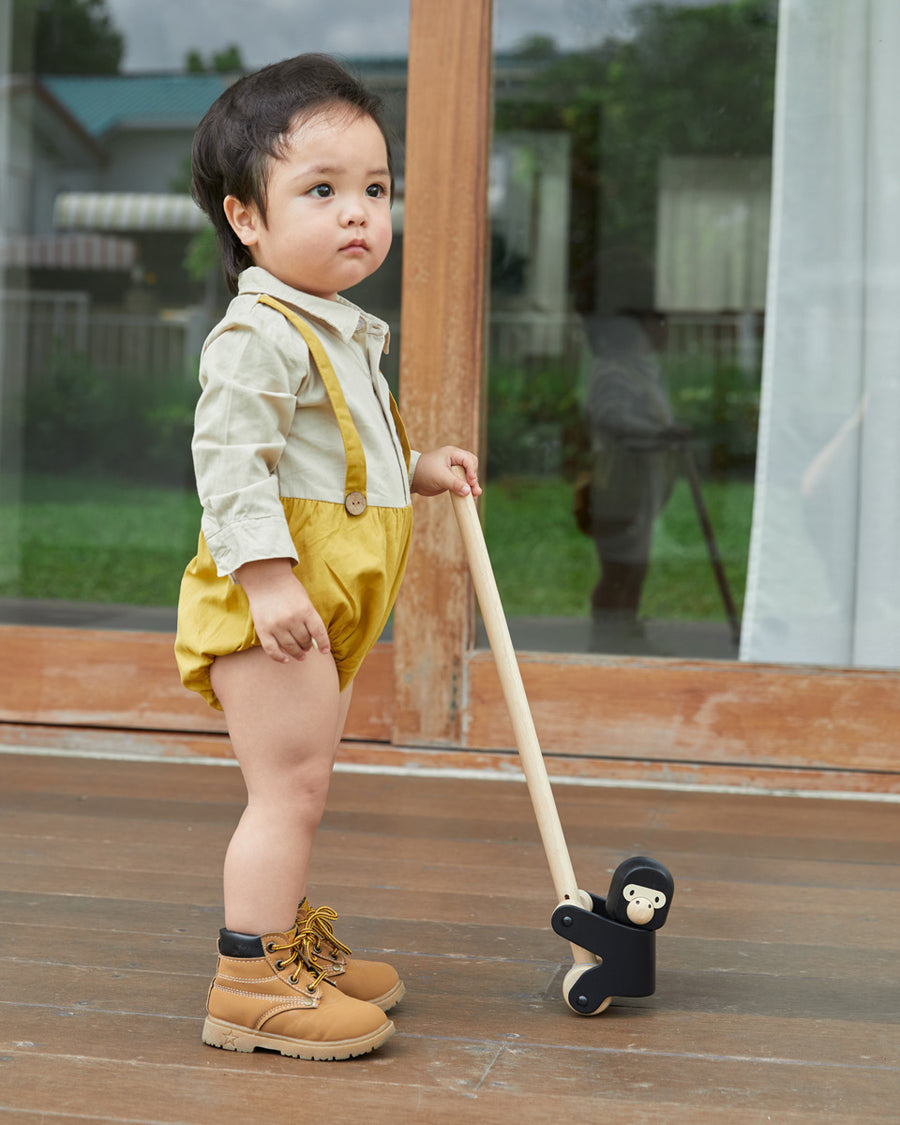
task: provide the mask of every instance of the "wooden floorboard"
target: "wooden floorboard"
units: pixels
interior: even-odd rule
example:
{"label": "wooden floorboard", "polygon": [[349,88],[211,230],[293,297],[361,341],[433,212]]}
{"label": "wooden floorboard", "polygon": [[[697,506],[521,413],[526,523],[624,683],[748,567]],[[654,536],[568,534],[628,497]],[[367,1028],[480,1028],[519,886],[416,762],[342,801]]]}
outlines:
{"label": "wooden floorboard", "polygon": [[561,1001],[569,949],[548,929],[553,894],[526,790],[520,782],[337,774],[316,849],[312,894],[341,912],[340,930],[355,948],[382,954],[400,969],[409,991],[395,1013],[398,1034],[378,1053],[345,1063],[308,1063],[267,1054],[237,1055],[202,1046],[199,1034],[221,912],[221,854],[242,807],[241,778],[236,768],[8,754],[0,760],[0,1120],[21,1123],[129,1122],[195,1125],[309,1120],[537,1125],[566,1119],[674,1123],[678,1125],[896,1121],[900,1084],[900,815],[894,803],[559,786],[557,800],[581,886],[602,894],[619,859],[634,852],[656,855],[674,870],[677,887],[671,914],[657,941],[657,991],[653,997],[619,1001],[598,1018],[577,1018]]}

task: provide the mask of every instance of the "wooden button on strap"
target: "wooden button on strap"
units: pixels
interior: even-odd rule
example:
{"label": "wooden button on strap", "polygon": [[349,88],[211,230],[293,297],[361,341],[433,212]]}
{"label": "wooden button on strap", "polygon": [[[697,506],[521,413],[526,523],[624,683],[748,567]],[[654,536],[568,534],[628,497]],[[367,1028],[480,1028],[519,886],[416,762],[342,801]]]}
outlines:
{"label": "wooden button on strap", "polygon": [[357,516],[361,514],[366,510],[367,504],[366,498],[361,492],[353,491],[348,494],[345,498],[344,505],[348,513],[353,516]]}

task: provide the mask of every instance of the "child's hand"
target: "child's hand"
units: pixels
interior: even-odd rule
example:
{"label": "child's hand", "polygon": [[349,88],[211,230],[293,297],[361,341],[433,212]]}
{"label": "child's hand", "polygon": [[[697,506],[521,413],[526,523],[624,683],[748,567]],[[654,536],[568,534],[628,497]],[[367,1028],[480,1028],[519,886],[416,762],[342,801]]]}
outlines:
{"label": "child's hand", "polygon": [[288,663],[292,660],[302,660],[314,646],[322,653],[330,652],[329,638],[321,618],[313,606],[303,586],[294,575],[290,559],[269,559],[246,563],[237,570],[236,575],[247,595],[254,624],[261,646],[268,656],[277,662]]}
{"label": "child's hand", "polygon": [[[476,497],[481,494],[482,490],[477,477],[477,459],[473,453],[452,446],[446,446],[437,450],[421,454],[418,460],[410,491],[425,496],[434,496],[449,490],[461,496],[471,494]],[[456,464],[465,469],[466,479],[461,479],[452,470]]]}

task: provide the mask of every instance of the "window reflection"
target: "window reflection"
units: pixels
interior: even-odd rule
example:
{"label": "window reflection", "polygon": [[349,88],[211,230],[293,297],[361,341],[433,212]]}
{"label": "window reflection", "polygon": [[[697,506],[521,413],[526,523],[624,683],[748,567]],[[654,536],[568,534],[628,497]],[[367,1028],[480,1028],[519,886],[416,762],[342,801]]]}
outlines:
{"label": "window reflection", "polygon": [[[541,27],[495,59],[495,133],[492,157],[490,343],[488,396],[486,530],[516,645],[522,648],[735,658],[746,574],[757,435],[766,280],[777,8],[767,0],[684,5],[578,5],[578,45],[563,26],[553,38]],[[508,27],[514,4],[498,0],[498,25]]]}

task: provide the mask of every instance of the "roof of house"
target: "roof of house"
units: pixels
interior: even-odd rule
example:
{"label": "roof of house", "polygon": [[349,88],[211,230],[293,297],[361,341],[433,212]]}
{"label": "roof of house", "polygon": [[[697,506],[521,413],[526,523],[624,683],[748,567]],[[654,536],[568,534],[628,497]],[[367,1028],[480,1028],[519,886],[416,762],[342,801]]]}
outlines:
{"label": "roof of house", "polygon": [[[98,138],[116,128],[176,127],[194,129],[210,105],[238,75],[217,74],[154,73],[92,76],[40,76],[40,82],[89,135]],[[406,85],[406,58],[367,59],[350,62],[350,68],[376,87],[395,84]],[[511,84],[544,64],[499,55],[495,61],[498,75],[502,74],[507,95]]]}
{"label": "roof of house", "polygon": [[42,76],[41,81],[90,134],[97,137],[117,127],[182,126],[193,128],[213,102],[224,90],[231,78],[218,74],[168,74],[163,75],[83,76]]}

